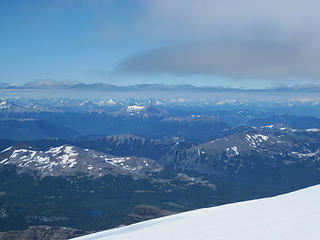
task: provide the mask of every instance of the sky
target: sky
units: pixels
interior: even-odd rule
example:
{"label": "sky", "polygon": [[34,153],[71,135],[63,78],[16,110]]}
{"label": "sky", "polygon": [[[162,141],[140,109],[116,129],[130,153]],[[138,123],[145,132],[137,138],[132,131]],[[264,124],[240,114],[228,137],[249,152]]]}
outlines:
{"label": "sky", "polygon": [[190,84],[198,86],[217,86],[247,88],[264,88],[279,85],[290,85],[319,84],[320,76],[320,17],[318,13],[320,2],[315,0],[271,0],[267,1],[253,0],[126,0],[0,0],[0,82],[21,83],[42,79],[49,79],[57,81],[79,81],[87,83],[100,82],[117,85],[152,84],[156,83],[173,84]]}

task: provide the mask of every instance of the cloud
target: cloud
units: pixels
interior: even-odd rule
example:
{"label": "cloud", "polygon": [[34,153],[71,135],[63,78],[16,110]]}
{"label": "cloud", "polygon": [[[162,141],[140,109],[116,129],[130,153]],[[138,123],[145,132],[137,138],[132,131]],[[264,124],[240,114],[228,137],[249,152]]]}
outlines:
{"label": "cloud", "polygon": [[138,74],[160,74],[164,73],[188,75],[193,74],[210,74],[234,77],[252,77],[275,78],[298,77],[316,79],[320,78],[320,48],[318,43],[320,39],[320,16],[318,12],[320,2],[312,0],[271,0],[267,1],[247,0],[201,0],[197,1],[189,0],[156,0],[152,1],[140,0],[144,11],[136,21],[136,25],[148,41],[153,44],[153,48],[129,56],[118,64],[114,71],[119,73]]}
{"label": "cloud", "polygon": [[118,72],[132,73],[155,74],[167,73],[187,75],[204,74],[209,74],[233,77],[261,77],[274,78],[297,77],[303,77],[316,78],[320,76],[320,70],[318,66],[320,52],[313,49],[309,49],[299,42],[295,43],[273,43],[253,40],[244,42],[238,40],[230,41],[226,40],[217,42],[203,43],[197,43],[186,45],[169,47],[146,51],[138,54],[133,55],[127,58],[116,67],[115,71]]}

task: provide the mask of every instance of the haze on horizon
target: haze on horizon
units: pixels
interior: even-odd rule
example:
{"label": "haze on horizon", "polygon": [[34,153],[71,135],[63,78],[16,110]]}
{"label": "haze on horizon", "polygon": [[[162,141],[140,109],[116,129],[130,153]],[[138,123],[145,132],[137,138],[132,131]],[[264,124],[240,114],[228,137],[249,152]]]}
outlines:
{"label": "haze on horizon", "polygon": [[23,83],[40,79],[79,81],[87,83],[100,82],[118,85],[129,85],[150,83],[205,85],[244,88],[266,88],[276,85],[319,84],[320,71],[318,67],[320,60],[320,48],[318,43],[320,39],[320,21],[318,11],[320,3],[314,0],[286,0],[278,1],[228,0],[224,1],[210,0],[195,1],[189,0],[123,0],[32,0],[28,1],[14,0],[0,2],[0,51],[0,82]]}

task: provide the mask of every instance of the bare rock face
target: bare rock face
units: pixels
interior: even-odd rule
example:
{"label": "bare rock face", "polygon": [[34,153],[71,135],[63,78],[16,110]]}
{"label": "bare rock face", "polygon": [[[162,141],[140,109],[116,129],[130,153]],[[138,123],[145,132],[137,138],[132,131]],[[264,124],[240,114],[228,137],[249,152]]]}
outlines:
{"label": "bare rock face", "polygon": [[125,222],[124,225],[128,225],[144,221],[156,218],[172,215],[177,213],[175,212],[173,212],[157,208],[157,207],[146,205],[137,205],[133,210],[127,217]]}
{"label": "bare rock face", "polygon": [[91,232],[70,228],[63,227],[47,226],[32,226],[27,229],[23,231],[14,231],[0,232],[0,240],[49,240],[53,239],[58,240],[63,240],[71,238],[78,237],[83,235],[90,234]]}

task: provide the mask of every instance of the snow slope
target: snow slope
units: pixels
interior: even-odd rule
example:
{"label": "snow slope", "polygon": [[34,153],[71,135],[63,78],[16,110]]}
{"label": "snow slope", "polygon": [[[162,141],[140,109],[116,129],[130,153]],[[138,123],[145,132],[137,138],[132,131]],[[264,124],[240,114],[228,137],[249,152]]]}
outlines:
{"label": "snow slope", "polygon": [[161,240],[165,239],[202,240],[273,240],[277,239],[284,240],[288,239],[293,240],[299,240],[303,239],[314,240],[320,240],[320,229],[319,225],[320,215],[320,185],[318,185],[298,191],[274,197],[231,204],[188,212],[139,223],[128,226],[101,232],[77,238],[77,240],[142,240]]}

